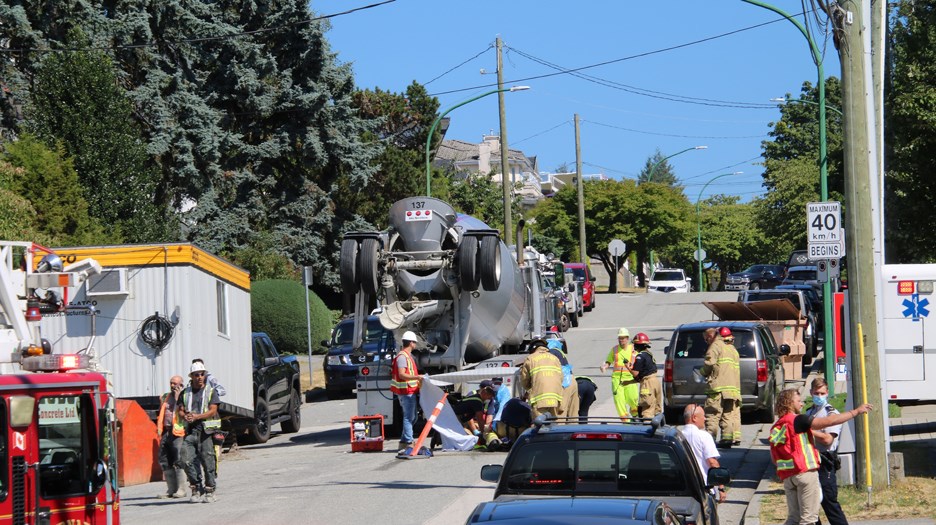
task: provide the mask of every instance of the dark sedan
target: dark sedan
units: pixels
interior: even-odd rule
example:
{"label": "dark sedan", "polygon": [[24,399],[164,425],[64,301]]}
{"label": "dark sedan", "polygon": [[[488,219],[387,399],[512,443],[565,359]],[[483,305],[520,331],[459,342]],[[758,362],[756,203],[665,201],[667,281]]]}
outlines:
{"label": "dark sedan", "polygon": [[725,289],[729,291],[739,291],[751,289],[766,289],[773,288],[782,281],[784,268],[782,265],[759,264],[750,266],[750,267],[740,272],[729,274],[726,280]]}
{"label": "dark sedan", "polygon": [[681,520],[664,502],[656,500],[609,497],[506,497],[497,501],[487,502],[478,505],[465,523],[530,524],[536,523],[590,525],[605,524],[628,525],[647,525],[682,524]]}

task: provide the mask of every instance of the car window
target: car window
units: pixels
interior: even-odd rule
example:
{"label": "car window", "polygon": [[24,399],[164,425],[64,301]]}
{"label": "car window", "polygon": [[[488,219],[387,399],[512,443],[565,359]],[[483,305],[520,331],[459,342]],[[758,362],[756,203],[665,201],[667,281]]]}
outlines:
{"label": "car window", "polygon": [[[332,345],[352,345],[354,324],[353,321],[349,322],[346,321],[338,324],[334,331]],[[380,342],[386,331],[378,320],[374,319],[368,321],[367,326],[364,343],[369,343]]]}
{"label": "car window", "polygon": [[684,281],[685,279],[683,272],[677,271],[661,271],[653,274],[651,278],[652,281]]}
{"label": "car window", "polygon": [[528,443],[515,452],[514,458],[505,473],[506,489],[524,494],[539,493],[571,492],[589,494],[619,494],[676,493],[685,491],[687,486],[682,467],[672,447],[662,443],[648,443],[569,440],[558,442]]}
{"label": "car window", "polygon": [[794,293],[792,294],[764,293],[749,292],[744,296],[746,302],[752,302],[782,299],[787,299],[798,309],[802,309],[799,298],[799,295]]}
{"label": "car window", "polygon": [[572,273],[576,281],[584,282],[588,280],[585,268],[572,268],[566,269],[568,273]]}
{"label": "car window", "polygon": [[788,278],[792,280],[817,280],[817,274],[816,270],[798,270],[796,271],[791,271]]}
{"label": "car window", "polygon": [[[685,331],[678,334],[674,349],[674,356],[678,359],[703,359],[708,347],[704,340],[702,330],[696,331]],[[740,358],[748,358],[755,357],[756,353],[756,348],[752,333],[747,331],[737,331],[734,333],[735,339],[734,345],[738,352]]]}
{"label": "car window", "polygon": [[767,333],[762,331],[758,331],[758,336],[761,341],[761,345],[767,355],[775,356],[777,353],[773,338]]}

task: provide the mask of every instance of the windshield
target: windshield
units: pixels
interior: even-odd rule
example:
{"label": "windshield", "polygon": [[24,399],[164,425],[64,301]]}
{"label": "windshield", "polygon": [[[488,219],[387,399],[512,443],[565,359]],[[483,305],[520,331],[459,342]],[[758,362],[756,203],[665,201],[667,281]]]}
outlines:
{"label": "windshield", "polygon": [[793,280],[817,280],[817,270],[798,270],[796,271],[791,271],[789,274],[788,279]]}
{"label": "windshield", "polygon": [[609,441],[569,441],[530,443],[518,450],[505,473],[506,490],[522,494],[567,493],[598,495],[610,494],[621,495],[643,495],[686,492],[687,486],[682,467],[673,449],[665,444]]}
{"label": "windshield", "polygon": [[[334,331],[332,345],[348,345],[352,344],[354,323],[351,321],[343,321],[337,325]],[[392,337],[391,332],[385,330],[380,323],[378,319],[368,320],[364,343],[373,343],[380,342],[385,335]]]}
{"label": "windshield", "polygon": [[651,279],[653,281],[684,281],[685,279],[683,272],[679,271],[661,271],[654,273]]}
{"label": "windshield", "polygon": [[586,272],[584,268],[567,268],[565,273],[572,273],[576,281],[582,282],[586,281]]}

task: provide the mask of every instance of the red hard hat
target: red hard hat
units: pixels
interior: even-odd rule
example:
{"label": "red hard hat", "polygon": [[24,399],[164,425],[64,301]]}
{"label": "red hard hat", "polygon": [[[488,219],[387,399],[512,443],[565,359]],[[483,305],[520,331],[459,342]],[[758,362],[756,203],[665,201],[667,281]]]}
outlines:
{"label": "red hard hat", "polygon": [[732,334],[731,330],[727,327],[721,327],[719,330],[719,335],[723,337],[730,337],[733,335]]}
{"label": "red hard hat", "polygon": [[644,333],[637,333],[632,342],[635,345],[651,345],[650,340],[648,336]]}

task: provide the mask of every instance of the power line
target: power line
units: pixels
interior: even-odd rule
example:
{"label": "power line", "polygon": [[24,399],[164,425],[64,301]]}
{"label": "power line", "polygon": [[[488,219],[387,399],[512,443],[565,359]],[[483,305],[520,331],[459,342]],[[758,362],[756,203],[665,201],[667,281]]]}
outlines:
{"label": "power line", "polygon": [[615,169],[583,161],[582,164],[586,165],[610,172],[614,173],[618,173],[627,177],[628,178],[634,179],[638,178],[638,175],[631,172],[627,172],[620,170]]}
{"label": "power line", "polygon": [[[710,41],[773,24],[782,21],[787,21],[782,17],[777,19],[705,38],[659,49],[637,54],[570,69],[562,71],[506,81],[510,83],[523,82],[556,76],[598,67],[611,64],[635,59],[675,50]],[[430,96],[437,96],[492,87],[498,85],[495,83],[457,89],[430,94]]]}
{"label": "power line", "polygon": [[288,24],[266,28],[208,37],[196,37],[174,41],[154,42],[113,46],[107,46],[79,48],[63,48],[59,49],[45,48],[0,48],[0,52],[37,52],[41,53],[54,52],[77,52],[100,51],[111,51],[125,49],[136,49],[157,46],[207,42],[254,35],[309,24],[315,21],[329,19],[377,7],[397,1],[395,0],[385,0],[380,2],[350,9],[344,11],[316,17]]}
{"label": "power line", "polygon": [[564,125],[570,124],[569,120],[565,120],[550,128],[527,137],[518,141],[511,142],[511,145],[516,145],[544,134],[554,130]]}
{"label": "power line", "polygon": [[753,161],[763,158],[760,155],[755,157],[741,161],[731,165],[722,167],[681,180],[686,181],[713,174],[718,173],[723,173],[733,168],[750,163]]}
{"label": "power line", "polygon": [[724,140],[735,139],[766,138],[767,134],[744,136],[712,136],[690,135],[673,134],[654,132],[629,128],[588,120],[581,120],[584,122],[615,129],[636,133],[649,135],[682,138],[709,139],[726,139]]}
{"label": "power line", "polygon": [[427,86],[436,80],[437,80],[452,72],[477,58],[495,46],[489,44],[488,47],[483,50],[470,58],[453,67],[441,74],[423,84],[423,86]]}

